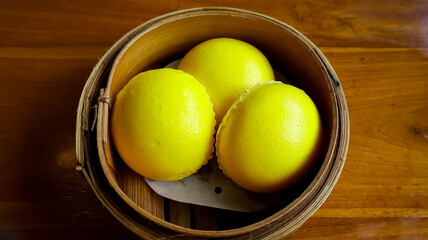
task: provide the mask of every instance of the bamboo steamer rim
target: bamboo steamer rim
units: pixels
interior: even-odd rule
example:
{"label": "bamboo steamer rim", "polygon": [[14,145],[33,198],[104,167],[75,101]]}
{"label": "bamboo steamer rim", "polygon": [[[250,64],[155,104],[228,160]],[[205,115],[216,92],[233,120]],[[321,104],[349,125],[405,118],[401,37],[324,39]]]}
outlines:
{"label": "bamboo steamer rim", "polygon": [[[97,142],[100,158],[105,159],[106,155],[103,149],[106,148],[109,105],[107,102],[110,98],[109,94],[115,67],[126,50],[141,36],[160,25],[167,23],[170,18],[176,17],[181,18],[199,16],[210,14],[237,15],[241,17],[255,17],[272,23],[286,30],[310,51],[315,60],[319,63],[331,89],[332,98],[336,104],[333,106],[333,112],[339,116],[333,123],[333,143],[325,156],[331,156],[330,161],[324,161],[320,170],[315,178],[306,190],[296,199],[286,207],[265,219],[250,225],[235,229],[212,231],[191,229],[179,226],[153,216],[131,201],[118,185],[114,184],[114,180],[107,168],[106,160],[100,162],[105,175],[115,191],[122,198],[136,211],[148,219],[163,227],[180,233],[202,237],[229,237],[244,234],[278,221],[296,207],[300,207],[300,212],[296,213],[294,218],[276,234],[292,233],[299,228],[321,205],[330,193],[338,179],[343,166],[347,151],[349,139],[349,119],[345,97],[336,74],[326,58],[321,52],[310,40],[288,25],[270,17],[261,14],[239,9],[229,8],[215,8],[199,8],[176,11],[153,19],[133,29],[123,37],[107,52],[94,69],[90,77],[93,81],[87,81],[79,105],[76,136],[77,154],[80,166],[85,167],[82,139],[82,129],[85,129],[85,114],[84,107],[87,100],[84,95],[93,97],[96,93],[90,91],[91,85],[95,84],[107,64],[113,57],[113,53],[126,43],[114,61],[105,90],[106,94],[101,94],[102,97],[99,102],[99,108],[97,124],[97,136],[101,138]],[[144,235],[138,229],[129,228],[140,236]],[[107,208],[120,220],[118,216],[111,207]],[[323,185],[318,184],[318,180],[323,180]],[[121,219],[123,223],[128,221]]]}

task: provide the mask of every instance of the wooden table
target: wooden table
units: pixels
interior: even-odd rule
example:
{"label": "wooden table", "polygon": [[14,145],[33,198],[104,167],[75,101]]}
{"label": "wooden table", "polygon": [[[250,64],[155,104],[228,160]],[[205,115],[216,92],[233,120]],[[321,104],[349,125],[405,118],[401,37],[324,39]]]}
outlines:
{"label": "wooden table", "polygon": [[323,206],[289,239],[428,239],[428,3],[422,0],[416,1],[348,1],[344,0],[324,1],[207,1],[143,1],[139,0],[121,1],[58,1],[2,0],[0,6],[0,239],[138,239],[106,210],[95,196],[85,179],[75,171],[75,125],[77,104],[84,84],[96,62],[115,41],[132,28],[156,16],[179,9],[203,6],[227,6],[256,11],[274,17],[295,27],[320,47],[335,69],[340,79],[347,98],[351,123],[351,138],[347,160],[338,184]]}

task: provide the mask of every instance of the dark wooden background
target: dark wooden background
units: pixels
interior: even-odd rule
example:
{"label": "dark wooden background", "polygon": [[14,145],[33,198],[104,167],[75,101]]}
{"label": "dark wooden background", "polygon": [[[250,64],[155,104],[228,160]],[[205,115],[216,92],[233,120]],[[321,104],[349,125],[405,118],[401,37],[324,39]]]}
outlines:
{"label": "dark wooden background", "polygon": [[92,1],[0,0],[0,239],[138,239],[124,227],[102,206],[83,177],[75,171],[75,126],[77,105],[84,84],[96,62],[115,41],[132,28],[156,16],[180,9],[203,6],[227,6],[256,11],[274,17],[295,27],[321,48],[337,72],[347,97],[351,123],[351,136],[348,157],[338,184],[323,206],[289,239],[428,239],[428,2],[421,0],[410,1],[388,0],[275,1],[271,0],[255,1],[242,0],[228,1],[194,1],[188,0],[160,1],[124,0]]}

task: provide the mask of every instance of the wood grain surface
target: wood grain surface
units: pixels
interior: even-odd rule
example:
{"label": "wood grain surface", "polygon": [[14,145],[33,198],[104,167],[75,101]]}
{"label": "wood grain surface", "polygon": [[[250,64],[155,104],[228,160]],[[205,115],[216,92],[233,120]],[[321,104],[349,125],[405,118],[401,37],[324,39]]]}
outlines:
{"label": "wood grain surface", "polygon": [[144,1],[138,0],[116,1],[93,1],[1,0],[0,6],[0,239],[138,239],[112,216],[101,204],[84,178],[75,169],[75,126],[77,105],[84,84],[96,62],[115,41],[132,28],[156,16],[180,9],[205,6],[220,6],[235,7],[259,12],[284,21],[303,33],[321,49],[335,69],[340,79],[347,98],[351,124],[350,146],[344,170],[333,192],[321,208],[290,239],[428,239],[428,1],[366,0],[358,1],[337,0],[325,1],[275,1],[271,0],[255,1],[189,1]]}

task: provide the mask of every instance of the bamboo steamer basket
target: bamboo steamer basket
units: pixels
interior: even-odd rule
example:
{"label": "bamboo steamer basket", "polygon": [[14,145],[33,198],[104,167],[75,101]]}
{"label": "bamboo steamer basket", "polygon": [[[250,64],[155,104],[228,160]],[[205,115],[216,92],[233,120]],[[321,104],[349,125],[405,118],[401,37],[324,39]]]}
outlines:
{"label": "bamboo steamer basket", "polygon": [[[144,23],[127,33],[110,48],[94,68],[83,90],[78,109],[76,133],[77,169],[82,173],[102,203],[116,218],[137,235],[144,239],[283,239],[298,229],[321,205],[327,198],[337,181],[344,165],[349,141],[349,119],[345,97],[338,78],[329,62],[317,47],[303,35],[289,25],[264,15],[239,9],[213,7],[183,10],[161,16]],[[172,61],[180,58],[194,46],[203,41],[214,37],[230,37],[245,41],[255,46],[263,52],[276,70],[280,72],[294,85],[304,90],[315,102],[321,115],[324,130],[323,149],[318,163],[307,176],[295,186],[282,192],[281,199],[277,204],[262,211],[250,213],[242,213],[177,202],[159,196],[147,185],[143,178],[132,171],[123,163],[115,150],[109,135],[109,116],[111,107],[118,92],[135,74],[146,70],[161,67]]]}

